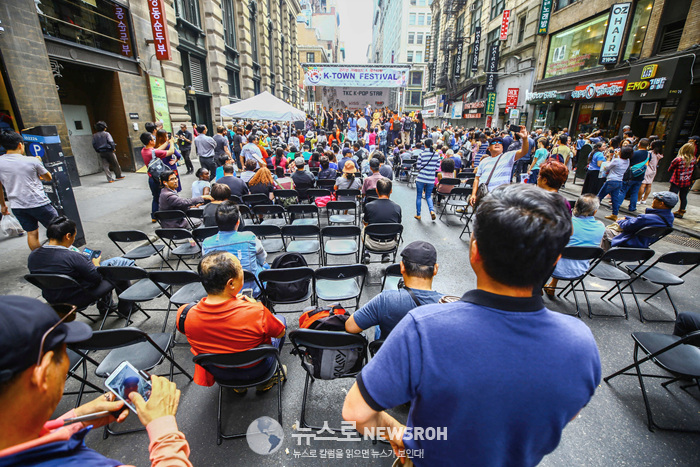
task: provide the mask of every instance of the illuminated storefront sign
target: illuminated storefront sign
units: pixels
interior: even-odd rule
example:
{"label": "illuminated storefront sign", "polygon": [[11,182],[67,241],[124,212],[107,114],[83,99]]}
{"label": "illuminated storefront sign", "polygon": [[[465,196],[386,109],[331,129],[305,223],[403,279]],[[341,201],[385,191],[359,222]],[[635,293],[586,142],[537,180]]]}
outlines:
{"label": "illuminated storefront sign", "polygon": [[574,99],[590,99],[620,96],[624,93],[625,89],[626,80],[619,80],[600,83],[592,83],[588,85],[577,86],[573,92],[572,90],[571,97]]}

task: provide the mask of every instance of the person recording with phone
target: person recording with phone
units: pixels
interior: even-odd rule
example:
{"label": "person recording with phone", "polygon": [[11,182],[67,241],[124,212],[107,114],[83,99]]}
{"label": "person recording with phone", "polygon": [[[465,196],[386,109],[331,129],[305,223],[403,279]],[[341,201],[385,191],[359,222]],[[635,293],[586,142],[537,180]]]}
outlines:
{"label": "person recording with phone", "polygon": [[[104,279],[97,270],[97,266],[129,266],[134,264],[133,260],[117,257],[102,261],[100,252],[96,250],[99,256],[93,254],[89,257],[72,246],[77,233],[76,223],[65,216],[58,216],[48,226],[47,231],[48,243],[31,252],[28,258],[28,268],[31,274],[64,274],[74,279],[82,286],[77,288],[43,289],[42,294],[47,303],[68,303],[79,308],[86,307],[96,301],[98,310],[103,314],[113,309],[112,298],[112,291],[115,285]],[[133,303],[120,299],[116,310],[119,315],[128,317]],[[129,285],[128,281],[121,281],[116,284],[118,289],[125,290]]]}
{"label": "person recording with phone", "polygon": [[[107,393],[62,415],[57,421],[48,421],[62,397],[69,365],[66,344],[77,343],[90,338],[93,332],[87,324],[74,321],[75,309],[60,318],[52,308],[36,299],[18,296],[1,296],[0,301],[0,466],[50,465],[80,465],[121,466],[121,461],[110,459],[86,446],[83,440],[90,430],[115,422],[120,423],[126,419],[129,411],[124,408],[124,402],[117,400],[114,394]],[[175,418],[181,394],[175,384],[162,377],[151,376],[152,392],[147,402],[137,393],[131,394],[130,399],[142,424],[146,427],[150,439],[149,452],[152,466],[191,466],[189,459],[190,449],[184,434],[178,430]],[[91,420],[74,423],[69,419],[83,417]],[[110,412],[99,419],[88,415]]]}

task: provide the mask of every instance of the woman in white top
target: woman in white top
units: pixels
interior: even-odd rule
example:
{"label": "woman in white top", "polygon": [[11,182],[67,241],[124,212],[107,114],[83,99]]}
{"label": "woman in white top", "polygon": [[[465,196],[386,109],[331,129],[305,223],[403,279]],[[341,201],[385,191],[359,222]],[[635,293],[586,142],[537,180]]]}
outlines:
{"label": "woman in white top", "polygon": [[646,170],[643,182],[640,188],[639,195],[640,204],[646,204],[646,201],[651,191],[651,186],[656,175],[659,161],[663,158],[663,141],[659,140],[656,140],[651,143],[651,147],[649,161]]}
{"label": "woman in white top", "polygon": [[616,221],[620,206],[624,199],[624,194],[622,189],[623,181],[623,177],[630,164],[630,159],[634,152],[633,147],[628,145],[620,149],[619,157],[611,160],[609,164],[605,169],[601,168],[607,172],[607,177],[606,181],[598,193],[598,197],[601,201],[609,194],[611,195],[612,205],[612,214],[604,218]]}
{"label": "woman in white top", "polygon": [[192,185],[192,197],[194,198],[199,197],[210,194],[211,186],[210,181],[210,172],[205,168],[199,168],[196,173],[197,180],[194,181]]}

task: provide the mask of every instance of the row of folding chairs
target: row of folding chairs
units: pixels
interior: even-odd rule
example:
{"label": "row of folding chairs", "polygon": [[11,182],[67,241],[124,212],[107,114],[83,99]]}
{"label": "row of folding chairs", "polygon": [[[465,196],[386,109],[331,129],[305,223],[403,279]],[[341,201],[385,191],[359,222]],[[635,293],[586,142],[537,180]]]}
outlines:
{"label": "row of folding chairs", "polygon": [[[646,248],[635,248],[615,247],[605,252],[599,247],[566,247],[562,255],[565,259],[590,261],[590,266],[584,273],[575,277],[552,275],[556,279],[569,282],[559,290],[558,296],[565,298],[572,293],[576,304],[576,315],[580,317],[580,311],[576,288],[580,287],[585,297],[589,318],[595,316],[628,318],[628,307],[624,295],[632,295],[638,310],[640,322],[673,322],[679,313],[668,288],[686,283],[683,278],[700,264],[700,252],[688,251],[679,251],[662,254],[655,261],[648,263],[654,255],[654,250]],[[619,295],[623,308],[623,315],[605,315],[592,312],[588,294],[593,292],[586,288],[585,279],[592,277],[600,281],[614,283],[610,288],[602,292],[601,298],[611,301]],[[651,319],[644,314],[639,298],[646,295],[645,302],[662,293],[666,293],[674,313],[673,319]],[[646,291],[635,289],[635,285],[639,286],[643,282],[657,286],[656,290]],[[677,267],[675,271],[668,270],[664,265]]]}

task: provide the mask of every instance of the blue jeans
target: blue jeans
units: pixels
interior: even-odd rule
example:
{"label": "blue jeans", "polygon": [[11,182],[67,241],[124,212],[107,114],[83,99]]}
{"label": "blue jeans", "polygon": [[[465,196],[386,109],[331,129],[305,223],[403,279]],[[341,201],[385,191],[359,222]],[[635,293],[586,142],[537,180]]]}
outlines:
{"label": "blue jeans", "polygon": [[619,208],[624,198],[623,189],[622,191],[623,181],[606,181],[599,191],[598,196],[601,201],[609,194],[611,195],[612,203],[612,214],[617,215],[619,211]]}
{"label": "blue jeans", "polygon": [[539,169],[535,169],[531,170],[528,180],[528,183],[536,185],[537,183],[539,171]]}
{"label": "blue jeans", "polygon": [[425,191],[425,196],[430,212],[434,212],[434,209],[432,197],[432,192],[434,188],[434,182],[427,183],[416,181],[416,211],[418,216],[422,215],[421,214],[422,200],[423,194]]}
{"label": "blue jeans", "polygon": [[40,222],[47,229],[50,223],[59,215],[51,203],[44,204],[46,205],[30,208],[13,208],[12,213],[16,217],[22,228],[27,232],[38,230]]}
{"label": "blue jeans", "polygon": [[630,198],[629,208],[631,211],[635,211],[637,206],[638,196],[642,181],[627,181],[623,183],[621,202],[622,203],[626,196],[629,194]]}
{"label": "blue jeans", "polygon": [[152,195],[152,209],[151,214],[152,220],[154,217],[154,213],[159,210],[159,199],[161,188],[158,182],[157,183],[150,175],[148,180],[149,184],[149,187],[151,191]]}

